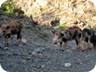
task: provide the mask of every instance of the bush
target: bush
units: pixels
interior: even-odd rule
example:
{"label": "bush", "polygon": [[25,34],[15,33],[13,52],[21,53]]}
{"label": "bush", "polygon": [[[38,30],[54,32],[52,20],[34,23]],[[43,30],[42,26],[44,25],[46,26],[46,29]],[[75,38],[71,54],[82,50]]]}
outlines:
{"label": "bush", "polygon": [[1,6],[2,10],[1,8],[0,11],[2,13],[8,13],[13,14],[13,10],[16,8],[11,1],[12,0],[8,0],[2,4]]}

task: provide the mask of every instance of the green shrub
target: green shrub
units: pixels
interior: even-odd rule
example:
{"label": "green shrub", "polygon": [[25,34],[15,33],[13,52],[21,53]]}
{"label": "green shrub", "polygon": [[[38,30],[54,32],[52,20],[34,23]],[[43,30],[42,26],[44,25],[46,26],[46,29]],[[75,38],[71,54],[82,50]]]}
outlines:
{"label": "green shrub", "polygon": [[61,24],[55,27],[53,28],[58,28],[59,29],[68,27],[68,24]]}
{"label": "green shrub", "polygon": [[92,12],[93,15],[96,15],[96,11],[94,9]]}
{"label": "green shrub", "polygon": [[92,26],[94,27],[92,28],[96,30],[96,26]]}
{"label": "green shrub", "polygon": [[3,9],[0,10],[1,14],[3,12],[4,13],[8,13],[13,14],[13,10],[16,8],[13,4],[11,0],[8,0],[2,4],[1,7]]}

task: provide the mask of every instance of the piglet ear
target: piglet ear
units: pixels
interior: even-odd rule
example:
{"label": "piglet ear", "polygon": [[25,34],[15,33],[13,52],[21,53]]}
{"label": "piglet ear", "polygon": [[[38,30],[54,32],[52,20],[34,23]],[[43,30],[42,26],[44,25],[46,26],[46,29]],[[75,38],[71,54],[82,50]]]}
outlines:
{"label": "piglet ear", "polygon": [[62,33],[60,33],[61,37],[65,35]]}
{"label": "piglet ear", "polygon": [[55,34],[56,31],[51,31],[52,34]]}

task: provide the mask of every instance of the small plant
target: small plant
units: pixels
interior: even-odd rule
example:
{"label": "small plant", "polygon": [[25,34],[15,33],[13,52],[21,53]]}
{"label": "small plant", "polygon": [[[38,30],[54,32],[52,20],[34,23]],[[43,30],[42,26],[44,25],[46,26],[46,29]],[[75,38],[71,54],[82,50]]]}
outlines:
{"label": "small plant", "polygon": [[84,13],[87,13],[89,11],[85,8],[83,9]]}
{"label": "small plant", "polygon": [[63,28],[64,28],[68,27],[68,24],[61,24],[53,28],[60,28],[58,29]]}
{"label": "small plant", "polygon": [[96,30],[96,26],[94,25],[95,26],[91,26],[91,24],[86,27],[91,28],[92,28]]}
{"label": "small plant", "polygon": [[1,11],[1,12],[13,14],[13,11],[15,7],[11,1],[9,0],[5,2],[1,5],[2,10]]}
{"label": "small plant", "polygon": [[96,11],[94,9],[92,12],[93,15],[96,15]]}
{"label": "small plant", "polygon": [[92,28],[96,30],[96,26],[92,26],[94,27]]}

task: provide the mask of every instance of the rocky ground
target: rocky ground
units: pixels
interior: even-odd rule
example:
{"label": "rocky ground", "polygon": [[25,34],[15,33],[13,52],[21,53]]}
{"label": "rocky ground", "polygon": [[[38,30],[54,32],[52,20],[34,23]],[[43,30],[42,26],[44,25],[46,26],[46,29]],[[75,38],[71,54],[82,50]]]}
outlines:
{"label": "rocky ground", "polygon": [[[8,48],[4,48],[3,45],[0,45],[1,46],[0,49],[0,62],[2,66],[6,71],[13,72],[87,72],[94,68],[96,59],[96,49],[88,50],[87,50],[83,52],[79,51],[81,50],[76,49],[76,46],[74,41],[69,42],[69,44],[68,48],[59,48],[58,46],[54,46],[52,43],[52,37],[50,33],[50,28],[45,29],[45,26],[44,29],[38,30],[36,31],[25,28],[23,31],[23,39],[25,42],[25,44],[24,45],[16,46],[15,43],[14,39],[9,41],[10,46]],[[43,36],[47,36],[44,34],[46,34],[49,36],[44,38]],[[45,33],[42,33],[43,32]]]}

